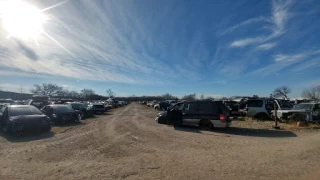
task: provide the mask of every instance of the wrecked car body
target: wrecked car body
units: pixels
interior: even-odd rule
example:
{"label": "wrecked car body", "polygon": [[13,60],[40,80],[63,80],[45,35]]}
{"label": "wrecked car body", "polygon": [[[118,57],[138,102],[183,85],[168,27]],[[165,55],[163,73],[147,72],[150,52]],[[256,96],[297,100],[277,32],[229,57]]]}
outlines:
{"label": "wrecked car body", "polygon": [[[298,121],[318,122],[320,121],[320,103],[300,103],[302,104],[295,105],[292,109],[288,110],[277,110],[276,115],[279,120],[283,122],[289,121],[290,119]],[[272,115],[276,114],[274,113],[276,112],[272,111]]]}

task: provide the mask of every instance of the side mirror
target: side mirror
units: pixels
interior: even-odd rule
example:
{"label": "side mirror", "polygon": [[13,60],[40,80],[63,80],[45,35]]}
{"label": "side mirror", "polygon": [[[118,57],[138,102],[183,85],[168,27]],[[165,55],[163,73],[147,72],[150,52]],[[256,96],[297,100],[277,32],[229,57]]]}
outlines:
{"label": "side mirror", "polygon": [[170,110],[169,106],[168,108],[167,106],[167,110]]}

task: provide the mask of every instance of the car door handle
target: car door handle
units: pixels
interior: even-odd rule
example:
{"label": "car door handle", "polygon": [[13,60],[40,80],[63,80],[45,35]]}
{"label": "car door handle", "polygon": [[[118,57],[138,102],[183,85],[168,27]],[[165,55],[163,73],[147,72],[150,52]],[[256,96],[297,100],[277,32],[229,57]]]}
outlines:
{"label": "car door handle", "polygon": [[182,113],[182,115],[186,115],[186,113]]}

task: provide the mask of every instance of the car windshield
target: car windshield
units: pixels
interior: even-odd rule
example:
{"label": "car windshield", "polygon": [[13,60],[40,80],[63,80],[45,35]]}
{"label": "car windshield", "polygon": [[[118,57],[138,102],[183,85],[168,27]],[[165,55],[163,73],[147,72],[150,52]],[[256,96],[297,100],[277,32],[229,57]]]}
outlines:
{"label": "car windshield", "polygon": [[176,104],[171,107],[170,106],[170,110],[182,110],[184,105],[184,103],[180,103]]}
{"label": "car windshield", "polygon": [[67,106],[53,106],[53,109],[55,113],[61,113],[70,112],[74,112],[74,111],[71,107],[66,105]]}
{"label": "car windshield", "polygon": [[311,112],[313,105],[314,104],[299,104],[295,106],[291,109],[294,110],[310,110]]}
{"label": "car windshield", "polygon": [[24,107],[9,107],[9,114],[10,116],[14,116],[31,115],[39,115],[43,114],[40,110],[35,107],[31,106],[26,106]]}
{"label": "car windshield", "polygon": [[75,109],[80,109],[84,107],[82,104],[71,104],[71,107]]}
{"label": "car windshield", "polygon": [[292,105],[289,100],[277,100],[281,108],[292,108]]}

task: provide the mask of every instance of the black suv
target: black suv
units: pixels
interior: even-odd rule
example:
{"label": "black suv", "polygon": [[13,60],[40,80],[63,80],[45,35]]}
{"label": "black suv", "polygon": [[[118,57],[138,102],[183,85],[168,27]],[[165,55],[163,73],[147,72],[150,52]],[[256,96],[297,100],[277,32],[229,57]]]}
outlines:
{"label": "black suv", "polygon": [[223,103],[224,102],[218,101],[205,100],[203,101],[189,101],[178,103],[171,107],[166,111],[162,112],[158,114],[155,120],[159,123],[165,123],[177,125],[195,125],[204,128],[222,127],[223,128],[229,127],[231,124],[231,120],[229,117],[230,113],[228,109]]}

